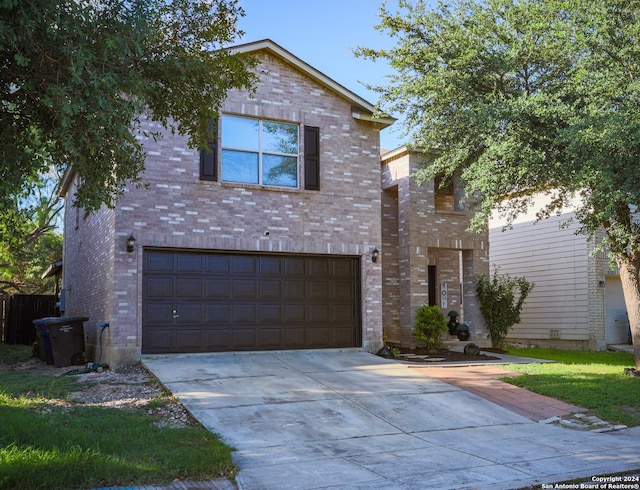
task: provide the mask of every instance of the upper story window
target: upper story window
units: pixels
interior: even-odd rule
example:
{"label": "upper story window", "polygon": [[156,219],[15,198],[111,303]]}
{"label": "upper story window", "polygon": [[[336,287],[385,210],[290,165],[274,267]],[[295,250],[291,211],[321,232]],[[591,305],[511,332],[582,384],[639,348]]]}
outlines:
{"label": "upper story window", "polygon": [[464,207],[460,199],[462,196],[457,176],[455,176],[445,179],[438,175],[434,180],[435,207],[436,211],[464,211]]}
{"label": "upper story window", "polygon": [[221,171],[222,181],[285,187],[297,188],[299,179],[299,125],[237,116],[223,115],[221,122]]}

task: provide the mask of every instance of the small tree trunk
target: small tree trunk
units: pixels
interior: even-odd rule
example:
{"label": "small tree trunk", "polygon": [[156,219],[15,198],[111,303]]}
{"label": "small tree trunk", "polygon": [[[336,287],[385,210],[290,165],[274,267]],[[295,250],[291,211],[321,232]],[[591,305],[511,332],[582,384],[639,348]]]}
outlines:
{"label": "small tree trunk", "polygon": [[636,254],[629,255],[625,254],[616,254],[615,260],[620,272],[621,282],[632,335],[635,365],[637,370],[640,370],[640,280],[639,276],[640,268],[640,255]]}

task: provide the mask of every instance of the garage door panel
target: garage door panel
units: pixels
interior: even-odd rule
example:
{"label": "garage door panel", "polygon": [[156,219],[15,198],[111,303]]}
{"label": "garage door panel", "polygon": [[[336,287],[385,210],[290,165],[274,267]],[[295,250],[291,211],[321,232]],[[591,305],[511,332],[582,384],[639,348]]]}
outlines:
{"label": "garage door panel", "polygon": [[315,276],[329,276],[331,268],[331,259],[327,258],[317,258],[316,257],[307,259],[307,274]]}
{"label": "garage door panel", "polygon": [[234,328],[231,333],[232,333],[232,348],[239,349],[254,349],[257,344],[258,346],[258,339],[257,335],[258,331],[254,328]]}
{"label": "garage door panel", "polygon": [[353,329],[343,328],[342,329],[338,328],[333,331],[334,335],[335,335],[334,339],[334,343],[338,345],[350,343],[348,342],[353,342]]}
{"label": "garage door panel", "polygon": [[175,348],[173,339],[174,335],[174,329],[169,330],[160,328],[146,327],[143,337],[143,345],[148,352],[162,353],[167,352],[173,352]]}
{"label": "garage door panel", "polygon": [[271,349],[280,348],[282,345],[282,330],[279,328],[261,328],[259,332],[259,337],[260,345],[267,349]]}
{"label": "garage door panel", "polygon": [[173,323],[173,308],[172,304],[148,302],[144,304],[143,312],[147,322],[153,324],[169,324]]}
{"label": "garage door panel", "polygon": [[351,322],[355,320],[355,313],[354,309],[352,305],[334,305],[333,310],[333,320],[338,323]]}
{"label": "garage door panel", "polygon": [[257,272],[256,265],[256,257],[248,255],[233,256],[233,273],[238,274],[254,274]]}
{"label": "garage door panel", "polygon": [[261,280],[259,283],[260,298],[281,298],[281,280]]}
{"label": "garage door panel", "polygon": [[284,286],[283,299],[297,299],[305,297],[305,282],[302,280],[290,281],[292,280],[284,280]]}
{"label": "garage door panel", "polygon": [[176,331],[176,349],[180,351],[191,351],[200,349],[203,343],[202,333],[202,329],[198,328],[182,328]]}
{"label": "garage door panel", "polygon": [[336,277],[351,277],[353,274],[353,264],[348,261],[338,260],[334,260],[332,264],[333,270],[333,275]]}
{"label": "garage door panel", "polygon": [[338,298],[342,300],[348,300],[353,299],[354,295],[353,286],[351,283],[345,282],[334,282],[333,285],[333,297]]}
{"label": "garage door panel", "polygon": [[299,349],[308,347],[306,339],[307,330],[302,327],[297,328],[287,328],[282,340],[283,340],[283,348],[288,349]]}
{"label": "garage door panel", "polygon": [[331,330],[328,326],[323,327],[316,327],[308,329],[308,342],[311,347],[314,348],[328,347],[333,346]]}
{"label": "garage door panel", "polygon": [[330,285],[328,281],[308,281],[307,284],[307,298],[316,300],[319,299],[330,299]]}
{"label": "garage door panel", "polygon": [[172,277],[149,277],[145,279],[145,285],[147,293],[147,297],[172,297],[174,293],[173,288],[174,281]]}
{"label": "garage door panel", "polygon": [[259,270],[260,274],[269,274],[280,275],[282,271],[282,257],[277,257],[270,256],[266,257],[259,257]]}
{"label": "garage door panel", "polygon": [[257,323],[257,305],[253,304],[241,304],[239,305],[234,305],[232,308],[233,315],[231,319],[231,324],[252,323]]}
{"label": "garage door panel", "polygon": [[204,323],[203,305],[199,303],[194,304],[192,303],[176,303],[175,309],[176,313],[176,322],[180,324],[189,323]]}
{"label": "garage door panel", "polygon": [[227,274],[231,272],[231,257],[227,255],[207,255],[205,258],[205,264],[204,273],[220,273]]}
{"label": "garage door panel", "polygon": [[174,253],[170,252],[151,251],[145,253],[145,269],[150,272],[173,272]]}
{"label": "garage door panel", "polygon": [[255,298],[257,290],[256,280],[247,279],[245,280],[233,280],[233,293],[234,297],[239,298]]}
{"label": "garage door panel", "polygon": [[177,272],[198,272],[198,273],[202,271],[202,261],[203,257],[199,254],[179,253],[177,256]]}
{"label": "garage door panel", "polygon": [[232,340],[231,331],[226,327],[223,329],[217,329],[207,328],[204,332],[204,342],[202,347],[204,351],[215,351],[228,350]]}
{"label": "garage door panel", "polygon": [[214,323],[219,324],[229,324],[231,320],[230,308],[229,305],[209,304],[205,304],[205,323],[210,324]]}
{"label": "garage door panel", "polygon": [[304,304],[289,304],[284,306],[284,322],[293,322],[304,323],[306,319],[306,309]]}
{"label": "garage door panel", "polygon": [[259,323],[282,322],[282,309],[280,304],[260,304],[259,307]]}
{"label": "garage door panel", "polygon": [[223,299],[230,298],[232,294],[231,280],[225,279],[217,279],[215,280],[209,279],[205,281],[205,297],[214,299],[216,298]]}
{"label": "garage door panel", "polygon": [[358,346],[361,338],[360,311],[359,259],[355,257],[290,255],[269,253],[198,252],[153,250],[143,250],[143,353],[318,348]]}
{"label": "garage door panel", "polygon": [[305,259],[300,257],[284,257],[285,269],[285,275],[289,276],[292,275],[305,275]]}
{"label": "garage door panel", "polygon": [[192,297],[198,298],[202,297],[203,288],[202,279],[198,278],[176,278],[176,297]]}
{"label": "garage door panel", "polygon": [[329,322],[330,318],[330,305],[309,305],[307,308],[307,321],[312,322],[320,322],[325,323]]}

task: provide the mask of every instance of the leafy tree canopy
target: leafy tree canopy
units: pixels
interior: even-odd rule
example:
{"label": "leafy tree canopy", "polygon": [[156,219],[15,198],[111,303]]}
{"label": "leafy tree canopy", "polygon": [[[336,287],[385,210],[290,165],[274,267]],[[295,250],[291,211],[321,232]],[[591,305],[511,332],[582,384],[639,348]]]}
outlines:
{"label": "leafy tree canopy", "polygon": [[60,175],[53,171],[41,175],[22,192],[5,199],[5,203],[0,212],[0,292],[14,294],[40,294],[53,293],[55,289],[55,278],[42,278],[43,272],[53,263],[62,259],[62,235],[60,231],[60,225],[63,203],[58,197]]}
{"label": "leafy tree canopy", "polygon": [[[561,210],[574,195],[580,199],[575,218],[582,224],[582,232],[592,236],[600,228],[606,232],[604,243],[619,268],[634,338],[640,339],[640,290],[637,277],[640,266],[640,223],[635,214],[640,204],[640,2],[636,0],[443,0],[432,10],[426,0],[399,0],[395,12],[381,6],[379,29],[387,32],[398,41],[390,50],[358,49],[357,54],[368,58],[388,60],[395,71],[387,86],[376,87],[383,110],[404,114],[406,134],[414,148],[436,150],[438,157],[420,172],[423,179],[460,172],[468,194],[482,196],[474,224],[481,227],[496,209],[508,222],[534,204],[533,196],[541,192],[551,195],[550,204],[539,211],[540,218]],[[636,364],[640,369],[640,340],[635,343]]]}
{"label": "leafy tree canopy", "polygon": [[235,0],[99,0],[95,2],[68,0],[0,0],[0,132],[0,199],[6,200],[26,187],[52,164],[62,172],[71,164],[79,177],[80,185],[75,203],[89,211],[97,210],[102,204],[112,205],[126,181],[136,182],[144,166],[143,137],[159,135],[145,133],[142,127],[142,117],[148,110],[161,126],[188,135],[190,146],[204,148],[211,135],[207,121],[214,117],[227,91],[234,87],[251,89],[255,80],[249,69],[254,64],[250,57],[233,54],[223,48],[237,38],[236,18],[243,13]]}

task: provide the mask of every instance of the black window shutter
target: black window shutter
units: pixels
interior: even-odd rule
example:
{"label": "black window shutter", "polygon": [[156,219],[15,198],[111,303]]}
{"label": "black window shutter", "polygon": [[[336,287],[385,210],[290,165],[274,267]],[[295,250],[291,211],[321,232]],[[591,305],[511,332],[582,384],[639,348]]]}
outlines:
{"label": "black window shutter", "polygon": [[305,189],[310,190],[320,190],[320,142],[319,127],[304,126],[304,158],[305,180]]}
{"label": "black window shutter", "polygon": [[200,151],[200,180],[218,181],[217,149],[217,122],[212,120],[214,136],[214,139],[208,143],[209,151],[203,150]]}

